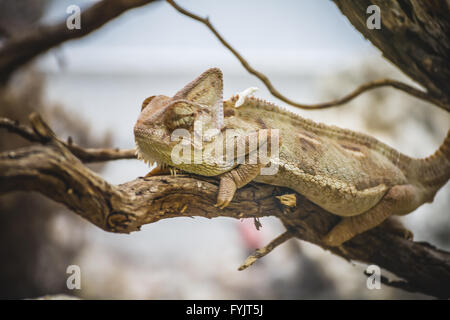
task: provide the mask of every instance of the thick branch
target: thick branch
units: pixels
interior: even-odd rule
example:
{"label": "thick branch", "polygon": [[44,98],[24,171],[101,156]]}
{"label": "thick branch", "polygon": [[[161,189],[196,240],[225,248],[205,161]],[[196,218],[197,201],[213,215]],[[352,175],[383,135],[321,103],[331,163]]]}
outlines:
{"label": "thick branch", "polygon": [[[251,184],[238,190],[234,201],[224,211],[214,207],[219,184],[216,179],[185,175],[171,176],[157,176],[149,178],[139,178],[120,185],[111,185],[86,167],[69,150],[65,144],[55,138],[51,138],[43,145],[36,145],[13,151],[0,153],[0,194],[18,190],[39,192],[56,201],[62,203],[73,211],[104,230],[111,232],[127,233],[138,230],[142,225],[168,218],[198,216],[207,218],[222,217],[244,218],[251,217],[274,216],[279,218],[287,228],[289,233],[299,238],[321,246],[346,259],[375,264],[392,272],[404,279],[405,285],[417,291],[438,297],[450,297],[450,253],[439,250],[426,243],[419,243],[407,240],[386,224],[358,236],[346,243],[340,248],[325,248],[320,240],[337,221],[338,217],[327,212],[299,195],[296,207],[284,207],[276,196],[287,194],[293,194],[291,190],[260,184]],[[34,131],[39,131],[41,136],[53,137],[52,133],[36,115],[32,120]],[[280,241],[286,239],[283,235]]]}
{"label": "thick branch", "polygon": [[[359,32],[381,51],[383,55],[407,75],[427,90],[429,96],[439,100],[447,107],[450,103],[450,63],[450,19],[449,1],[432,1],[412,0],[408,1],[396,0],[387,1],[383,0],[334,0],[339,9]],[[367,29],[366,21],[369,16],[366,12],[369,5],[376,5],[380,8],[381,20],[381,29]]]}
{"label": "thick branch", "polygon": [[10,39],[0,50],[0,81],[6,81],[14,71],[40,54],[68,40],[79,38],[89,34],[123,13],[128,10],[145,5],[156,0],[103,0],[93,5],[81,13],[81,29],[67,29],[66,20],[58,24],[49,26],[42,26],[31,29]]}
{"label": "thick branch", "polygon": [[262,81],[272,95],[284,102],[296,107],[303,109],[322,109],[342,105],[357,97],[361,94],[369,90],[382,87],[391,87],[402,91],[422,100],[432,103],[445,110],[450,111],[450,105],[449,101],[443,101],[428,93],[396,80],[386,79],[380,79],[363,84],[348,94],[340,98],[328,102],[313,104],[305,104],[294,101],[281,94],[273,85],[267,76],[252,67],[247,60],[232,47],[221,35],[210,22],[208,18],[201,17],[181,7],[172,0],[166,0],[169,4],[182,14],[190,18],[200,22],[206,26],[227,49],[240,61],[242,65],[249,73],[254,75]]}

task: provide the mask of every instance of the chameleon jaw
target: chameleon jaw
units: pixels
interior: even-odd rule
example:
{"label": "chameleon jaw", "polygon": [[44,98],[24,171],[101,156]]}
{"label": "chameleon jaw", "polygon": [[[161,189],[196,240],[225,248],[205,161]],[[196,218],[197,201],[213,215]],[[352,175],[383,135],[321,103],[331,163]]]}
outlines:
{"label": "chameleon jaw", "polygon": [[154,170],[156,169],[163,172],[165,171],[169,171],[170,175],[173,176],[177,176],[177,172],[178,173],[184,172],[183,171],[167,163],[160,161],[158,161],[152,158],[142,151],[138,144],[136,142],[135,154],[138,160],[142,160],[145,163],[151,167],[151,166],[155,166],[150,173]]}
{"label": "chameleon jaw", "polygon": [[159,161],[156,160],[151,157],[146,153],[142,151],[137,142],[135,144],[135,154],[138,160],[141,160],[148,165],[151,166],[155,164],[157,165],[155,166],[162,170],[170,167],[170,165],[166,163]]}

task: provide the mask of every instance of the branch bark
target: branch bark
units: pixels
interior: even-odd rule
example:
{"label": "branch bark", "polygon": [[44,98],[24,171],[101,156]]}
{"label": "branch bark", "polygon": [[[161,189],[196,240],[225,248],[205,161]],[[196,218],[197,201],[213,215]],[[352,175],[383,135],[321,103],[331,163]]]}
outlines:
{"label": "branch bark", "polygon": [[[359,1],[345,0],[333,0],[340,10],[357,30],[384,54],[382,55],[389,60],[407,75],[426,89],[429,95],[447,105],[450,104],[450,65],[450,22],[449,18],[450,12],[448,1],[394,0],[387,1],[383,0],[363,0]],[[376,5],[380,8],[381,16],[381,29],[368,29],[366,25],[366,19],[370,16],[365,12],[370,5]]]}
{"label": "branch bark", "polygon": [[96,30],[111,20],[128,10],[142,6],[155,1],[156,0],[103,0],[93,5],[81,13],[81,18],[82,28],[69,30],[66,25],[66,20],[55,25],[43,26],[31,29],[7,41],[0,51],[0,82],[6,82],[14,71],[37,56],[58,45],[66,41],[82,37]]}
{"label": "branch bark", "polygon": [[[64,205],[97,226],[108,232],[127,233],[139,230],[142,225],[169,218],[198,216],[208,218],[223,216],[239,219],[252,217],[275,216],[285,225],[289,234],[279,239],[287,239],[292,235],[298,238],[318,245],[348,260],[355,260],[371,264],[376,264],[404,279],[404,287],[437,297],[446,298],[450,297],[450,253],[437,249],[426,243],[420,243],[405,239],[388,222],[356,237],[339,248],[326,248],[321,242],[321,238],[338,221],[338,217],[321,209],[297,193],[297,207],[284,207],[276,197],[285,194],[292,194],[291,190],[272,186],[252,183],[238,190],[234,201],[222,211],[214,206],[218,189],[218,179],[189,175],[141,177],[120,185],[112,185],[90,170],[57,138],[40,117],[35,115],[31,117],[32,131],[48,138],[44,143],[16,150],[0,153],[0,195],[14,191],[36,191]],[[275,241],[274,247],[281,241]]]}

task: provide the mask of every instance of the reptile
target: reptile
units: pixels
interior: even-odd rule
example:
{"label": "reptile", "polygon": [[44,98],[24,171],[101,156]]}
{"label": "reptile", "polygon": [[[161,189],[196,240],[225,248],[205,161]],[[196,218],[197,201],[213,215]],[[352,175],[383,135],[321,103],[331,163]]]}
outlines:
{"label": "reptile", "polygon": [[[426,202],[432,202],[437,191],[446,184],[450,176],[450,129],[442,144],[433,155],[422,159],[411,158],[369,135],[320,123],[313,122],[264,100],[244,95],[236,95],[227,100],[223,101],[223,75],[219,68],[210,68],[171,97],[162,95],[152,96],[144,100],[141,112],[134,127],[137,157],[147,162],[203,176],[217,176],[220,180],[216,206],[224,208],[231,202],[237,189],[252,181],[290,188],[329,212],[342,218],[323,238],[323,244],[330,246],[339,246],[359,234],[377,226],[391,216],[408,214]],[[276,157],[270,154],[267,162],[223,161],[223,156],[211,152],[218,139],[222,139],[222,146],[229,146],[222,133],[228,130],[234,130],[233,143],[244,143],[245,151],[235,155],[234,161],[238,157],[247,159],[263,146],[272,148],[271,140],[275,135],[279,141]],[[187,133],[187,137],[183,143],[193,149],[199,149],[206,155],[198,161],[175,162],[173,151],[180,145],[179,139],[173,139],[173,133],[178,130]],[[256,146],[249,143],[250,138],[262,132],[266,132],[266,138],[260,140]],[[273,174],[261,174],[262,170],[275,164],[278,170]],[[201,135],[194,126],[200,122],[204,131],[212,131],[211,135]]]}

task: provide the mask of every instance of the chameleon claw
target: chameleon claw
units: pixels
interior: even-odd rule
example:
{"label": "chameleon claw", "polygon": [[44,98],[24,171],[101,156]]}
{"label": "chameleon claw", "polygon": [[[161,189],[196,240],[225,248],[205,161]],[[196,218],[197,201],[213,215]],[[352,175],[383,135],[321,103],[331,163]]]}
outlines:
{"label": "chameleon claw", "polygon": [[342,245],[343,241],[334,237],[333,235],[329,233],[322,238],[322,242],[327,246],[332,247],[336,247]]}
{"label": "chameleon claw", "polygon": [[223,209],[228,206],[231,201],[232,200],[218,200],[216,204],[215,203],[214,207],[217,207],[222,210]]}
{"label": "chameleon claw", "polygon": [[218,208],[223,209],[228,206],[231,201],[226,201]]}
{"label": "chameleon claw", "polygon": [[177,169],[175,168],[169,168],[170,172],[170,175],[176,177],[177,175]]}

